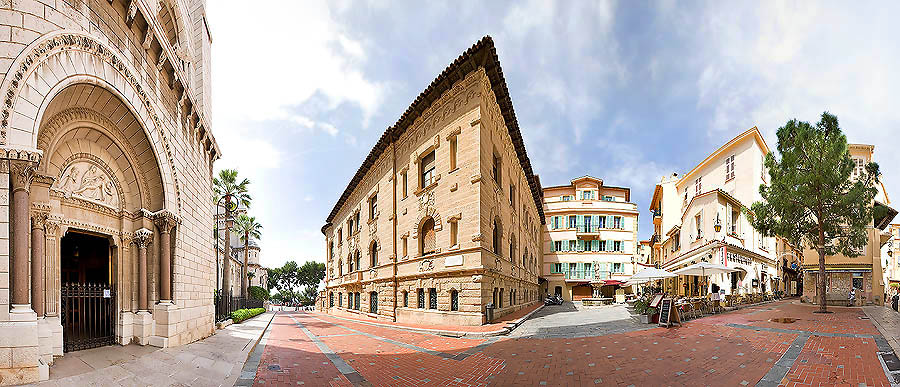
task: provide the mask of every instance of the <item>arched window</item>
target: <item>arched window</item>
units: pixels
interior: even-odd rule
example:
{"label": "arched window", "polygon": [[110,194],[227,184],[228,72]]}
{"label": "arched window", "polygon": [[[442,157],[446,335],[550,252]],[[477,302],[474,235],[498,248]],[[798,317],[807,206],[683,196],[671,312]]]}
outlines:
{"label": "arched window", "polygon": [[516,244],[515,240],[511,234],[510,239],[510,246],[509,255],[511,263],[514,265],[516,264],[514,259],[516,255]]}
{"label": "arched window", "polygon": [[420,239],[420,251],[421,255],[424,255],[434,253],[436,249],[436,237],[434,228],[435,226],[434,220],[432,218],[428,218],[423,224],[420,231],[419,235]]}
{"label": "arched window", "polygon": [[492,241],[495,255],[501,255],[502,231],[501,225],[498,217],[497,219],[494,220]]}
{"label": "arched window", "polygon": [[377,244],[378,243],[373,241],[370,248],[370,267],[374,267],[377,266],[378,259],[377,258],[377,252],[378,248]]}
{"label": "arched window", "polygon": [[338,275],[341,276],[343,275],[343,264],[342,260],[339,260],[338,263]]}
{"label": "arched window", "polygon": [[453,311],[457,311],[459,310],[458,301],[458,291],[454,289],[450,291],[450,310]]}
{"label": "arched window", "polygon": [[378,293],[374,291],[370,293],[370,310],[369,312],[373,314],[377,314],[378,312]]}
{"label": "arched window", "polygon": [[528,267],[528,248],[526,247],[525,246],[522,261],[522,266],[524,267]]}
{"label": "arched window", "polygon": [[354,264],[356,268],[356,270],[361,270],[361,255],[359,251],[358,250],[355,252],[355,256],[354,260],[355,260]]}
{"label": "arched window", "polygon": [[354,262],[352,256],[351,256],[349,257],[348,258],[348,273],[350,273],[354,272]]}

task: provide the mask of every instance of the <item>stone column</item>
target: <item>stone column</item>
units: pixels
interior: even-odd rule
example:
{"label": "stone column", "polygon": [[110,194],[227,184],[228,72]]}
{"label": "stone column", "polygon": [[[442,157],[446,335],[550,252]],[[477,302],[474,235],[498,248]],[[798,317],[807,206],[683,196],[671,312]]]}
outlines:
{"label": "stone column", "polygon": [[135,232],[134,242],[138,248],[138,295],[138,310],[148,312],[149,300],[148,283],[147,272],[148,274],[147,259],[147,248],[152,242],[152,232],[144,227]]}
{"label": "stone column", "polygon": [[10,160],[10,177],[12,189],[11,229],[12,239],[11,271],[14,275],[11,292],[12,313],[27,313],[32,311],[29,302],[29,282],[28,278],[29,268],[29,235],[30,221],[29,217],[30,197],[30,186],[34,176],[36,162],[24,160]]}
{"label": "stone column", "polygon": [[176,220],[173,214],[167,211],[160,211],[155,217],[154,221],[160,233],[160,270],[159,274],[160,291],[159,304],[172,304],[171,289],[171,231],[176,224]]}
{"label": "stone column", "polygon": [[44,317],[44,268],[45,246],[45,224],[47,220],[48,214],[44,212],[36,211],[32,213],[31,220],[31,297],[32,307],[38,318]]}

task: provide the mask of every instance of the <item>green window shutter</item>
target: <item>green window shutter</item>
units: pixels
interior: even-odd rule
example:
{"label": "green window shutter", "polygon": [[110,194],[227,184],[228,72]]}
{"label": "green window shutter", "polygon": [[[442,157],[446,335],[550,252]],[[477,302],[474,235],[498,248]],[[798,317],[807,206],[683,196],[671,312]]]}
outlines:
{"label": "green window shutter", "polygon": [[606,244],[607,249],[605,250],[608,252],[612,252],[613,250],[613,241],[607,241]]}
{"label": "green window shutter", "polygon": [[550,245],[550,252],[555,252],[555,242],[551,240]]}
{"label": "green window shutter", "polygon": [[597,215],[593,215],[592,218],[592,227],[597,228],[599,225],[599,216]]}
{"label": "green window shutter", "polygon": [[579,228],[583,228],[584,223],[584,219],[583,215],[577,215],[576,219],[576,227]]}
{"label": "green window shutter", "polygon": [[607,216],[606,223],[607,221],[606,227],[609,228],[613,228],[614,226],[614,216],[610,216]]}
{"label": "green window shutter", "polygon": [[581,274],[583,269],[583,264],[579,262],[576,266],[576,278],[580,276],[578,275]]}

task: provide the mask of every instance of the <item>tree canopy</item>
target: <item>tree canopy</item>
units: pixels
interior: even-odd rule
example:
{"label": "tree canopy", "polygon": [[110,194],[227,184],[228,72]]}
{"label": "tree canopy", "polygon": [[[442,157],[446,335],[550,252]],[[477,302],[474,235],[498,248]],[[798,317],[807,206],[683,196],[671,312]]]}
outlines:
{"label": "tree canopy", "polygon": [[[268,283],[269,289],[277,288],[282,298],[286,301],[299,301],[309,297],[309,294],[315,294],[319,285],[324,278],[325,274],[325,264],[313,261],[308,261],[301,266],[292,260],[285,263],[282,267],[278,268],[268,269]],[[303,288],[303,292],[298,291]]]}
{"label": "tree canopy", "polygon": [[763,201],[753,203],[748,215],[754,228],[766,236],[780,236],[796,246],[806,246],[817,251],[819,256],[818,291],[820,310],[825,312],[825,256],[839,254],[853,257],[861,255],[868,240],[867,228],[873,221],[876,187],[880,174],[878,165],[872,161],[859,168],[851,157],[846,137],[839,126],[837,117],[825,111],[816,125],[793,119],[777,130],[779,160],[772,152],[765,156],[765,166],[769,171],[770,182],[759,187]]}
{"label": "tree canopy", "polygon": [[219,171],[219,175],[213,178],[213,189],[216,196],[215,199],[217,202],[223,197],[229,197],[245,207],[249,207],[252,199],[248,192],[248,187],[250,183],[249,179],[244,178],[238,182],[238,174],[237,170],[231,169],[224,169]]}

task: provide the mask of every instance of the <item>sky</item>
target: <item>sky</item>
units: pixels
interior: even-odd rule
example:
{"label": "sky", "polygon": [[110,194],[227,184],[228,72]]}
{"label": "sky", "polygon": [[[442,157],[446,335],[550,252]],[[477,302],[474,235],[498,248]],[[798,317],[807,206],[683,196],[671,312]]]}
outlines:
{"label": "sky", "polygon": [[888,194],[900,199],[900,153],[896,149],[900,127],[900,107],[896,92],[900,87],[900,24],[895,21],[900,2],[685,2],[663,1],[645,2],[455,1],[451,2],[339,1],[246,1],[214,0],[207,3],[207,17],[212,35],[212,129],[224,155],[214,168],[235,168],[251,181],[253,203],[250,212],[262,225],[261,258],[263,266],[276,267],[287,261],[325,260],[325,243],[320,228],[345,187],[378,138],[445,67],[485,34],[493,37],[533,168],[545,186],[567,184],[574,176],[593,175],[610,185],[630,187],[640,213],[639,237],[647,240],[652,233],[648,207],[654,186],[664,174],[685,173],[728,140],[756,125],[772,149],[778,143],[774,132],[792,118],[816,123],[824,110],[836,115],[850,142],[874,144]]}

